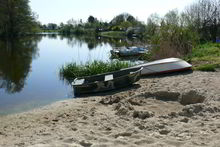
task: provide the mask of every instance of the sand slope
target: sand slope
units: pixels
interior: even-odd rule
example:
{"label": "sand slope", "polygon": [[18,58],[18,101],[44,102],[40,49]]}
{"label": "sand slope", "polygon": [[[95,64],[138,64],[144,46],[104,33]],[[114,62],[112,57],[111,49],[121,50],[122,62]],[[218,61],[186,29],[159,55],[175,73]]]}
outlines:
{"label": "sand slope", "polygon": [[8,146],[57,147],[63,146],[66,147],[83,146],[87,147],[124,146],[148,146],[153,147],[164,146],[179,147],[184,146],[188,147],[193,146],[207,146],[220,147],[220,72],[211,73],[203,72],[194,72],[192,73],[177,74],[162,76],[150,77],[141,79],[137,84],[130,88],[108,93],[104,96],[92,96],[84,98],[68,100],[52,104],[43,108],[20,114],[0,117],[0,146],[4,147]]}

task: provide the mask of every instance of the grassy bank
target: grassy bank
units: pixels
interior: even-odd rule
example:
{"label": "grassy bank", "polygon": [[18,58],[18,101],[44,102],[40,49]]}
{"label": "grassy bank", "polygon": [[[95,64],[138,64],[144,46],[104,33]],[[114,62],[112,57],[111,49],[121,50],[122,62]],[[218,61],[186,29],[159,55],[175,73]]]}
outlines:
{"label": "grassy bank", "polygon": [[216,71],[217,68],[220,68],[220,44],[218,43],[207,43],[198,46],[192,49],[192,53],[184,58],[184,59],[188,61],[194,66],[193,68],[194,70],[209,71]]}
{"label": "grassy bank", "polygon": [[70,82],[77,77],[80,77],[94,75],[109,72],[120,70],[120,69],[129,67],[133,65],[132,63],[118,61],[106,62],[98,61],[94,61],[92,62],[88,62],[84,64],[77,65],[76,63],[71,63],[63,66],[60,70],[60,77],[67,80],[67,81],[71,81]]}
{"label": "grassy bank", "polygon": [[110,31],[106,32],[102,32],[101,31],[100,36],[104,37],[117,38],[124,38],[125,36],[125,32],[117,31]]}

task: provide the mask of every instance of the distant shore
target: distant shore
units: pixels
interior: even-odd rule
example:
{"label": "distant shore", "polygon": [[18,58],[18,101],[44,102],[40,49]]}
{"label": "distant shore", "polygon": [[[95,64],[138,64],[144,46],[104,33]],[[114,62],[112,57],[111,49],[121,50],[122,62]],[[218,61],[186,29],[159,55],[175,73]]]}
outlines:
{"label": "distant shore", "polygon": [[132,87],[107,93],[101,96],[91,96],[83,98],[60,101],[42,108],[23,113],[5,116],[0,116],[0,146],[17,146],[48,147],[65,146],[69,147],[76,146],[100,146],[166,146],[217,146],[220,144],[220,79],[220,72],[201,72],[195,71],[191,73],[186,72],[182,73],[157,76],[143,78]]}

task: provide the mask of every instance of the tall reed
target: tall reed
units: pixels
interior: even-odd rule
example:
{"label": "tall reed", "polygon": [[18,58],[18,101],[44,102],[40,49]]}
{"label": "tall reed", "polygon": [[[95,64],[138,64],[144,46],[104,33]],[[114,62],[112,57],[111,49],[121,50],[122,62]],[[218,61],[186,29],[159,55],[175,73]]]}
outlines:
{"label": "tall reed", "polygon": [[89,76],[103,73],[115,71],[119,70],[123,68],[127,68],[134,65],[135,64],[133,64],[129,62],[124,62],[116,60],[116,61],[107,62],[99,61],[88,62],[84,64],[80,64],[78,65],[75,63],[70,63],[61,67],[60,72],[60,76],[61,78],[66,80],[70,82],[74,80],[77,77]]}

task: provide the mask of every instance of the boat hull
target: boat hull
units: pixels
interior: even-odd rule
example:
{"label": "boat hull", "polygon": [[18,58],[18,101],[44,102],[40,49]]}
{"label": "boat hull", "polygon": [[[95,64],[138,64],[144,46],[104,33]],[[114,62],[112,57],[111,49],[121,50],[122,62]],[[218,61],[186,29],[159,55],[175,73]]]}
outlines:
{"label": "boat hull", "polygon": [[189,70],[192,68],[192,65],[183,60],[182,60],[178,58],[169,58],[165,59],[159,60],[156,61],[150,62],[143,64],[141,64],[134,67],[143,67],[143,70],[141,71],[141,75],[150,75],[163,73],[167,73],[180,71]]}
{"label": "boat hull", "polygon": [[[72,84],[74,89],[74,93],[76,96],[84,94],[101,92],[108,91],[121,88],[126,87],[133,84],[133,83],[137,82],[140,78],[142,67],[136,67],[138,68],[130,69],[125,69],[115,72],[107,73],[89,77],[85,77],[85,81],[89,81],[88,83],[84,82],[83,84]],[[103,77],[107,75],[113,75],[113,78],[109,80],[105,80]],[[96,77],[97,81],[93,81]],[[76,80],[80,80],[78,79],[73,80],[76,82]]]}

